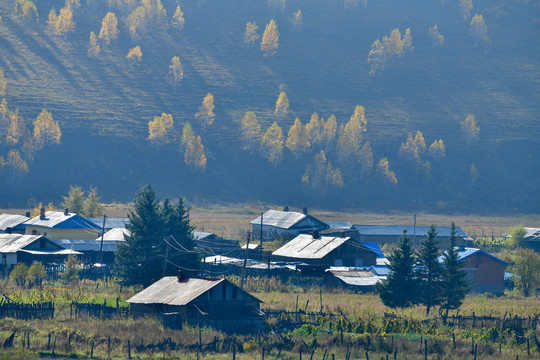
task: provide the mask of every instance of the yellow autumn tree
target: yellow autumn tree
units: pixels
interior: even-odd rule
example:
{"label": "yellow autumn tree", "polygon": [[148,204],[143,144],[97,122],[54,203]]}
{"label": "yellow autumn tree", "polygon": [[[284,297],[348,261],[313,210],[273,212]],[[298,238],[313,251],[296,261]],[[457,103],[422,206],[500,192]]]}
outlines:
{"label": "yellow autumn tree", "polygon": [[35,3],[29,0],[15,0],[15,6],[14,13],[15,17],[21,19],[26,22],[37,21],[38,17],[38,12]]}
{"label": "yellow autumn tree", "polygon": [[204,151],[204,147],[202,144],[200,135],[192,141],[187,144],[184,156],[185,163],[189,165],[192,169],[196,169],[203,172],[205,171],[207,162],[207,158]]}
{"label": "yellow autumn tree", "polygon": [[340,132],[338,140],[338,155],[341,163],[347,165],[347,170],[350,172],[360,150],[363,142],[363,134],[367,129],[367,121],[365,117],[365,109],[363,106],[357,105],[353,114],[345,126],[340,127]]}
{"label": "yellow autumn tree", "polygon": [[395,174],[390,168],[389,163],[387,158],[382,158],[377,165],[377,171],[381,177],[382,177],[386,192],[388,193],[391,185],[395,185],[398,183],[397,178]]}
{"label": "yellow autumn tree", "polygon": [[261,137],[261,127],[258,121],[254,112],[248,111],[243,118],[241,124],[241,130],[244,147],[244,149],[249,150],[253,150],[259,142]]}
{"label": "yellow autumn tree", "polygon": [[413,137],[411,133],[409,133],[407,139],[404,143],[402,143],[399,150],[399,154],[400,156],[409,160],[415,161],[419,161],[420,159],[420,155],[417,146]]}
{"label": "yellow autumn tree", "polygon": [[273,18],[266,26],[262,37],[261,44],[261,49],[265,54],[265,56],[270,56],[274,55],[277,51],[278,47],[278,41],[279,35],[276,22]]}
{"label": "yellow autumn tree", "polygon": [[429,28],[429,34],[432,39],[432,43],[433,43],[432,47],[443,46],[444,44],[444,36],[440,34],[438,28],[436,24],[435,25]]}
{"label": "yellow autumn tree", "polygon": [[289,101],[287,96],[285,92],[281,91],[276,102],[274,114],[281,120],[284,117],[289,113]]}
{"label": "yellow autumn tree", "polygon": [[182,149],[185,149],[189,143],[194,141],[195,139],[194,132],[193,132],[191,124],[188,122],[186,122],[183,127],[181,145]]}
{"label": "yellow autumn tree", "polygon": [[475,117],[473,114],[468,114],[466,118],[460,123],[462,132],[467,144],[467,147],[469,147],[471,142],[478,137],[480,129],[476,122]]}
{"label": "yellow autumn tree", "polygon": [[179,30],[183,30],[185,23],[184,13],[182,11],[180,7],[180,5],[178,5],[174,13],[171,21],[171,25],[175,28]]}
{"label": "yellow autumn tree", "polygon": [[50,10],[48,17],[47,24],[47,32],[51,35],[57,35],[58,33],[58,16],[54,7]]}
{"label": "yellow autumn tree", "polygon": [[147,12],[146,8],[140,5],[131,12],[127,18],[126,25],[133,40],[137,39],[146,34],[148,26],[148,21],[149,21]]}
{"label": "yellow autumn tree", "polygon": [[331,113],[331,115],[322,126],[323,127],[322,132],[321,140],[324,145],[326,151],[329,151],[332,147],[336,137],[337,131],[337,121],[335,115]]}
{"label": "yellow autumn tree", "polygon": [[283,152],[283,142],[284,144],[283,133],[281,128],[275,121],[265,132],[261,139],[261,151],[263,155],[275,166],[281,161]]}
{"label": "yellow autumn tree", "polygon": [[7,161],[7,167],[10,168],[9,181],[13,181],[16,175],[19,175],[23,173],[28,173],[29,169],[27,162],[22,158],[18,150],[12,149],[8,152]]}
{"label": "yellow autumn tree", "polygon": [[308,150],[310,143],[308,137],[306,129],[302,124],[299,118],[296,118],[294,123],[289,130],[288,135],[286,142],[286,147],[290,150],[294,157],[298,160],[299,156]]}
{"label": "yellow autumn tree", "polygon": [[9,146],[14,147],[17,145],[22,138],[26,130],[23,119],[19,116],[18,110],[8,112],[8,127],[6,137],[6,141]]}
{"label": "yellow autumn tree", "polygon": [[385,62],[385,57],[384,46],[378,38],[373,44],[370,51],[368,55],[367,61],[370,67],[370,71],[369,74],[373,76],[378,72],[384,70]]}
{"label": "yellow autumn tree", "polygon": [[322,140],[322,131],[323,129],[318,115],[315,111],[312,115],[308,124],[306,124],[306,130],[309,143],[311,147],[317,147],[321,144]]}
{"label": "yellow autumn tree", "polygon": [[138,45],[137,47],[131,48],[126,56],[126,58],[130,63],[132,65],[136,64],[141,62],[142,58],[142,52],[140,46]]}
{"label": "yellow autumn tree", "polygon": [[3,69],[0,69],[0,97],[4,97],[6,93],[7,86],[7,82],[5,78]]}
{"label": "yellow autumn tree", "polygon": [[254,44],[260,37],[257,33],[258,27],[255,23],[256,22],[247,22],[246,25],[244,33],[244,43],[250,45],[250,44]]}
{"label": "yellow autumn tree", "polygon": [[303,22],[303,15],[300,9],[298,9],[295,13],[294,11],[291,18],[291,22],[295,28],[297,28],[301,26]]}
{"label": "yellow autumn tree", "polygon": [[402,40],[403,52],[412,52],[414,51],[414,47],[412,45],[412,37],[410,28],[407,28],[404,35]]}
{"label": "yellow autumn tree", "polygon": [[445,157],[445,145],[442,139],[437,140],[439,141],[436,140],[431,144],[428,150],[428,154],[435,160],[439,160]]}
{"label": "yellow autumn tree", "polygon": [[364,174],[372,169],[373,165],[373,153],[371,148],[370,141],[366,141],[363,146],[358,155],[358,160],[360,167],[360,180],[363,180]]}
{"label": "yellow autumn tree", "polygon": [[384,36],[383,41],[384,52],[385,58],[385,62],[393,61],[394,57],[401,57],[404,52],[403,43],[400,30],[396,28],[391,31],[390,36]]}
{"label": "yellow autumn tree", "polygon": [[426,147],[425,140],[422,133],[418,130],[415,136],[414,141],[415,144],[418,151],[419,156],[422,157],[426,150]]}
{"label": "yellow autumn tree", "polygon": [[314,156],[313,163],[308,165],[302,178],[302,182],[311,187],[313,191],[321,191],[326,194],[328,186],[331,185],[339,188],[343,187],[343,178],[340,169],[334,169],[329,161],[327,161],[325,152],[322,150]]}
{"label": "yellow autumn tree", "polygon": [[88,55],[90,57],[98,57],[101,49],[96,36],[93,30],[90,34],[89,44]]}
{"label": "yellow autumn tree", "polygon": [[39,150],[48,145],[53,144],[60,144],[62,134],[58,122],[54,121],[51,113],[44,108],[33,123],[34,128],[33,131],[33,138],[36,150]]}
{"label": "yellow autumn tree", "polygon": [[170,143],[173,139],[173,129],[174,121],[172,115],[166,113],[162,113],[161,116],[154,116],[153,120],[148,123],[148,127],[149,133],[147,140],[151,142],[155,146],[159,149],[159,145]]}
{"label": "yellow autumn tree", "polygon": [[467,21],[471,14],[473,7],[473,5],[472,0],[458,0],[458,5],[462,16],[464,21]]}
{"label": "yellow autumn tree", "polygon": [[205,97],[202,104],[199,108],[199,112],[194,117],[198,118],[203,128],[210,126],[214,122],[215,115],[213,111],[215,106],[214,105],[214,96],[209,92]]}
{"label": "yellow autumn tree", "polygon": [[481,44],[486,47],[491,43],[491,41],[488,36],[487,26],[486,25],[483,16],[476,14],[472,19],[470,25],[470,29],[469,34],[473,37],[474,41],[474,47],[477,48]]}
{"label": "yellow autumn tree", "polygon": [[176,84],[182,80],[184,76],[183,69],[182,65],[178,56],[174,56],[171,61],[171,65],[169,67],[169,73],[171,77],[173,84],[174,93],[176,93]]}
{"label": "yellow autumn tree", "polygon": [[98,36],[99,39],[105,41],[108,46],[111,41],[117,39],[119,32],[118,27],[118,23],[116,15],[112,12],[108,12],[106,16],[102,19],[102,26],[100,32]]}

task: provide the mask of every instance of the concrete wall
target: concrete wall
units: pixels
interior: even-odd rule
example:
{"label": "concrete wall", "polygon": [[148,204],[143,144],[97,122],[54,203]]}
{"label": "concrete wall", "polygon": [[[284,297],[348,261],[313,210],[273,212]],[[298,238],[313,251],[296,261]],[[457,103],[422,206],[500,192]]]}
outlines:
{"label": "concrete wall", "polygon": [[98,229],[56,229],[37,226],[27,225],[26,228],[26,235],[33,235],[34,230],[36,235],[43,235],[50,239],[56,240],[58,239],[81,240],[94,240],[98,238],[99,234]]}

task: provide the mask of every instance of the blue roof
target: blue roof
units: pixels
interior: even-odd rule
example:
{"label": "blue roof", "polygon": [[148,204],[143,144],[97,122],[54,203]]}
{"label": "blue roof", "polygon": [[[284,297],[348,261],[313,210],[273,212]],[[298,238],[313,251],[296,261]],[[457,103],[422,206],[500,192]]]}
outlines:
{"label": "blue roof", "polygon": [[376,257],[380,257],[384,258],[384,255],[378,243],[374,242],[361,242],[360,244],[364,246],[373,252],[378,256]]}
{"label": "blue roof", "polygon": [[[125,228],[126,224],[130,223],[128,218],[111,218],[107,217],[105,223],[105,227],[106,229],[119,228]],[[102,228],[103,224],[103,217],[99,217],[101,218],[86,218],[90,221]]]}
{"label": "blue roof", "polygon": [[[353,225],[353,228],[358,231],[360,235],[392,236],[400,236],[403,234],[403,230],[407,228],[407,234],[412,237],[414,230],[414,226],[410,225]],[[436,235],[439,237],[450,237],[451,227],[444,226],[442,227],[437,227],[438,234]],[[431,228],[428,226],[416,226],[416,236],[426,236],[428,231]],[[467,237],[466,233],[459,227],[456,227],[456,237]]]}
{"label": "blue roof", "polygon": [[369,270],[370,271],[376,275],[379,276],[386,276],[389,274],[390,270],[387,266],[383,266],[377,265],[375,266],[371,266]]}
{"label": "blue roof", "polygon": [[509,265],[506,262],[480,249],[474,248],[467,248],[467,246],[464,250],[460,250],[458,256],[458,261],[461,261],[466,259],[475,254],[482,254],[495,260],[505,265]]}

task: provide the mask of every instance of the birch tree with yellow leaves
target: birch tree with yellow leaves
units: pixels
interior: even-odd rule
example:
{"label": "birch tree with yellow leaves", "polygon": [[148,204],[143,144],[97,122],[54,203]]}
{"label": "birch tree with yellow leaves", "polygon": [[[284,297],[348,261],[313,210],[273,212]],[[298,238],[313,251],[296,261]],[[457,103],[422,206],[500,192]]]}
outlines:
{"label": "birch tree with yellow leaves", "polygon": [[260,141],[261,137],[261,127],[258,121],[254,112],[248,111],[243,118],[241,124],[241,129],[243,144],[245,150],[252,150],[256,148]]}
{"label": "birch tree with yellow leaves", "polygon": [[316,148],[320,146],[322,141],[322,132],[323,128],[319,119],[318,113],[314,112],[312,115],[308,124],[306,124],[306,130],[309,143],[310,147]]}
{"label": "birch tree with yellow leaves", "polygon": [[392,185],[396,185],[398,182],[397,178],[395,174],[390,168],[389,163],[387,158],[382,158],[377,165],[377,171],[381,177],[383,181],[386,193],[387,192],[388,193]]}
{"label": "birch tree with yellow leaves", "polygon": [[131,48],[126,56],[126,58],[132,66],[137,64],[141,62],[142,58],[142,52],[140,46],[138,45],[137,47]]}
{"label": "birch tree with yellow leaves", "polygon": [[348,173],[352,172],[352,167],[357,158],[363,142],[363,134],[367,129],[367,121],[365,117],[365,109],[363,106],[357,105],[353,114],[345,126],[340,127],[338,142],[338,155],[341,163],[345,165]]}
{"label": "birch tree with yellow leaves", "polygon": [[278,42],[279,34],[276,23],[273,18],[266,26],[262,37],[261,44],[261,49],[265,54],[265,56],[270,56],[274,55],[277,51],[278,47]]}
{"label": "birch tree with yellow leaves", "polygon": [[330,161],[327,161],[325,152],[322,150],[314,156],[313,163],[308,165],[302,178],[302,182],[307,185],[310,186],[313,191],[321,191],[326,194],[328,186],[331,185],[339,188],[343,187],[343,177],[340,169],[334,169]]}
{"label": "birch tree with yellow leaves", "polygon": [[322,124],[322,128],[321,141],[324,145],[325,151],[329,151],[333,147],[335,140],[337,132],[337,121],[335,115],[331,113],[331,116]]}
{"label": "birch tree with yellow leaves", "polygon": [[265,132],[261,139],[261,151],[263,156],[265,156],[275,167],[282,160],[284,139],[282,130],[280,126],[275,121]]}
{"label": "birch tree with yellow leaves", "polygon": [[274,114],[281,120],[289,113],[289,101],[287,96],[285,92],[281,91],[276,102]]}
{"label": "birch tree with yellow leaves", "polygon": [[118,22],[116,16],[113,12],[108,12],[106,16],[102,19],[102,26],[98,38],[103,41],[108,45],[109,45],[111,41],[117,39],[119,33],[118,26]]}
{"label": "birch tree with yellow leaves", "polygon": [[215,107],[214,104],[214,96],[209,92],[205,97],[202,104],[199,108],[199,112],[194,117],[198,118],[200,123],[203,128],[206,128],[211,125],[214,121],[215,115],[213,111]]}
{"label": "birch tree with yellow leaves", "polygon": [[244,33],[244,43],[248,45],[254,44],[260,37],[257,33],[258,27],[255,23],[256,22],[247,22],[246,25]]}
{"label": "birch tree with yellow leaves", "polygon": [[467,147],[469,147],[472,141],[476,139],[478,136],[480,131],[480,127],[478,126],[476,122],[475,117],[473,114],[468,114],[466,118],[460,123],[462,132],[463,135],[467,145]]}
{"label": "birch tree with yellow leaves", "polygon": [[176,95],[176,84],[182,80],[184,76],[183,69],[182,65],[178,56],[174,56],[171,61],[171,65],[169,67],[169,72],[173,85],[173,90]]}
{"label": "birch tree with yellow leaves", "polygon": [[430,146],[428,150],[428,152],[429,156],[436,160],[440,160],[445,157],[445,145],[442,139],[438,139],[440,140],[434,140],[434,141]]}
{"label": "birch tree with yellow leaves", "polygon": [[289,130],[288,135],[286,142],[286,147],[290,150],[296,160],[309,148],[310,144],[306,129],[302,124],[299,118],[296,118],[294,123]]}
{"label": "birch tree with yellow leaves", "polygon": [[90,34],[89,47],[88,52],[88,56],[98,58],[101,50],[101,49],[96,36],[93,30]]}
{"label": "birch tree with yellow leaves", "polygon": [[33,124],[33,138],[35,146],[35,150],[40,150],[45,147],[49,145],[56,144],[60,144],[62,134],[58,122],[54,121],[51,113],[45,109],[44,108],[40,114],[37,117]]}
{"label": "birch tree with yellow leaves", "polygon": [[154,116],[153,120],[148,123],[148,128],[149,134],[147,140],[151,142],[155,147],[159,149],[160,145],[165,144],[172,142],[174,137],[173,132],[173,128],[174,122],[173,118],[171,114],[162,113],[161,116]]}
{"label": "birch tree with yellow leaves", "polygon": [[200,136],[195,137],[190,123],[186,122],[183,129],[182,135],[181,148],[184,154],[184,162],[189,165],[192,170],[198,170],[204,172],[206,168],[207,160],[202,142]]}
{"label": "birch tree with yellow leaves", "polygon": [[171,26],[176,29],[180,31],[184,29],[185,23],[184,13],[182,11],[179,4],[177,7],[173,15],[171,22]]}

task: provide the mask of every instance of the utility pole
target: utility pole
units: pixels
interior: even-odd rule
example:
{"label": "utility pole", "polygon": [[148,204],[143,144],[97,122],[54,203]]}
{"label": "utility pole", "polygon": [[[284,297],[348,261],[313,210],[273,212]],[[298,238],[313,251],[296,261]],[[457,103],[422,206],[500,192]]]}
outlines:
{"label": "utility pole", "polygon": [[100,264],[103,264],[103,245],[105,229],[106,219],[107,217],[104,213],[103,218],[103,222],[101,238],[100,247]]}
{"label": "utility pole", "polygon": [[414,215],[414,220],[413,237],[413,243],[414,245],[412,246],[416,246],[416,212]]}
{"label": "utility pole", "polygon": [[245,255],[242,272],[241,279],[240,288],[243,289],[245,275],[247,263],[248,253],[249,249],[250,239],[251,234],[248,230],[247,235],[247,241]]}
{"label": "utility pole", "polygon": [[165,277],[166,273],[166,269],[168,260],[169,246],[168,242],[164,238],[166,250],[165,253],[165,255],[163,267],[162,277]]}
{"label": "utility pole", "polygon": [[261,217],[260,215],[261,220],[260,227],[260,245],[262,249],[263,243],[263,212],[261,212]]}

